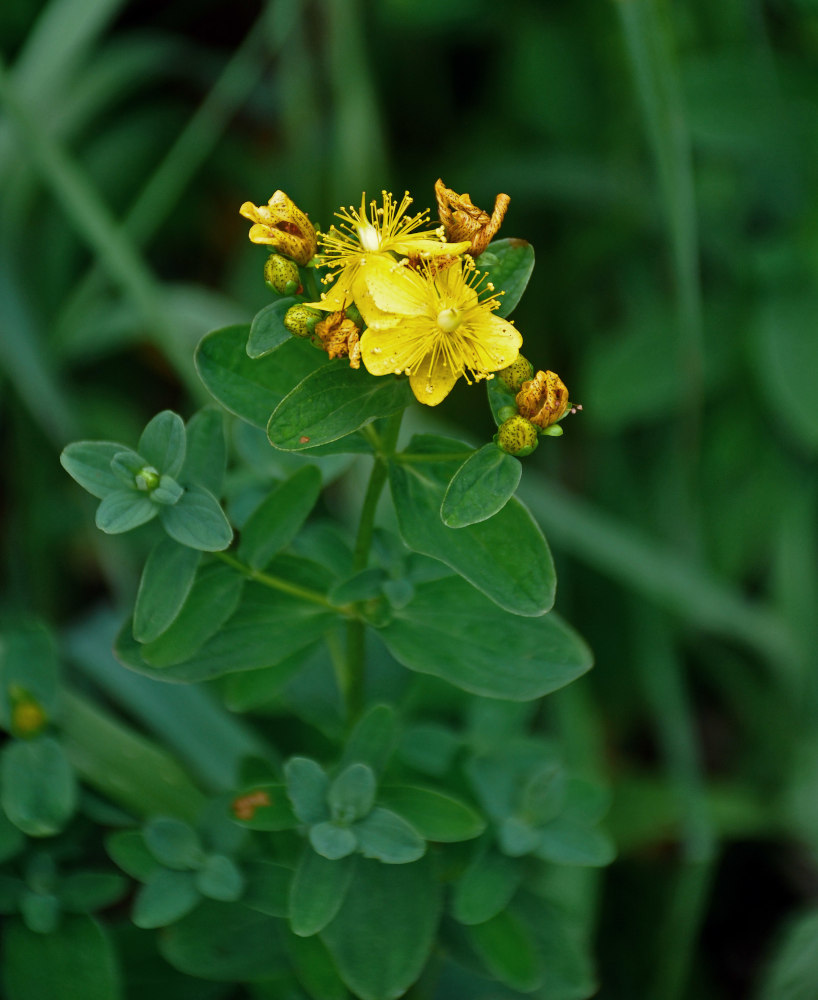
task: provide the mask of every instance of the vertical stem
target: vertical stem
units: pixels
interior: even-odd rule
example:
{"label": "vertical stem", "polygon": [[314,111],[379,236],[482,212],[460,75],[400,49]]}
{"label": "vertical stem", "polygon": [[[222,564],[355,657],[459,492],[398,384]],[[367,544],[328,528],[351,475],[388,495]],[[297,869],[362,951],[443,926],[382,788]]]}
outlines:
{"label": "vertical stem", "polygon": [[[352,573],[357,573],[366,568],[373,536],[377,505],[388,474],[387,462],[394,452],[397,441],[403,414],[402,409],[385,420],[379,442],[380,446],[376,454],[362,508],[353,556]],[[347,653],[345,674],[341,690],[345,700],[348,722],[353,722],[362,711],[365,670],[365,622],[358,617],[350,620],[347,630]]]}

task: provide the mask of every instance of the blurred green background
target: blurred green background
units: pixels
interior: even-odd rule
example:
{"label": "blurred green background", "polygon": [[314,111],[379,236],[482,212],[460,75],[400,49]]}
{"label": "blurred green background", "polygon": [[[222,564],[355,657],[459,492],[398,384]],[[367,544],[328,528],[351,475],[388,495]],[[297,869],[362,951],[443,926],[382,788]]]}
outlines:
{"label": "blurred green background", "polygon": [[[575,760],[605,776],[615,791],[610,822],[621,856],[600,884],[597,950],[604,999],[818,997],[814,908],[818,903],[818,739],[816,471],[818,444],[818,6],[814,0],[575,0],[571,4],[533,0],[292,0],[235,4],[214,0],[5,0],[0,7],[0,418],[3,586],[0,623],[38,618],[65,630],[103,602],[124,609],[134,593],[143,549],[130,539],[104,538],[93,528],[92,503],[66,476],[56,460],[64,443],[82,437],[132,441],[151,414],[168,405],[186,415],[206,400],[192,367],[192,348],[208,329],[249,317],[269,299],[260,275],[263,253],[251,245],[237,207],[247,199],[261,204],[279,187],[326,227],[335,207],[386,187],[431,208],[436,177],[489,209],[498,190],[512,196],[502,234],[532,241],[539,263],[516,319],[534,366],[557,370],[584,411],[526,462],[523,493],[551,540],[560,573],[559,610],[588,638],[597,655],[595,671],[545,706],[559,717]],[[460,385],[439,411],[415,415],[481,443],[493,432],[483,390]]]}

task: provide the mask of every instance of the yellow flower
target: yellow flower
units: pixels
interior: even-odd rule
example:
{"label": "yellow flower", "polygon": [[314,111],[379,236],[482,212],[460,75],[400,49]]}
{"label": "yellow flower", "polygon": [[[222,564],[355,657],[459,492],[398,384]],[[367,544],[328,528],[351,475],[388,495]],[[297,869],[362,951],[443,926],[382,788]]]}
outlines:
{"label": "yellow flower", "polygon": [[455,244],[443,242],[441,229],[420,229],[429,223],[428,210],[408,217],[406,213],[412,201],[407,191],[398,205],[390,193],[382,191],[383,205],[380,209],[372,199],[367,210],[365,193],[362,197],[360,209],[342,208],[335,216],[342,221],[339,227],[334,227],[321,238],[322,262],[334,272],[326,281],[334,281],[334,285],[315,305],[329,311],[342,310],[356,298],[363,272],[374,262],[394,264],[396,257],[411,259],[429,259],[436,256],[458,254],[469,248],[468,241]]}
{"label": "yellow flower", "polygon": [[277,190],[270,199],[267,206],[257,206],[250,202],[245,202],[240,209],[240,214],[254,223],[249,232],[249,238],[253,242],[272,246],[282,254],[302,266],[307,264],[315,254],[317,249],[316,233],[306,214],[299,209],[283,191]]}
{"label": "yellow flower", "polygon": [[437,275],[428,265],[415,269],[395,264],[366,270],[364,293],[355,299],[367,326],[361,338],[362,360],[368,371],[375,375],[408,373],[412,390],[419,402],[435,406],[444,399],[461,375],[470,383],[506,367],[516,359],[523,338],[511,323],[492,314],[499,304],[495,295],[480,301],[477,295],[484,276],[477,277],[473,267],[469,268],[461,258]]}

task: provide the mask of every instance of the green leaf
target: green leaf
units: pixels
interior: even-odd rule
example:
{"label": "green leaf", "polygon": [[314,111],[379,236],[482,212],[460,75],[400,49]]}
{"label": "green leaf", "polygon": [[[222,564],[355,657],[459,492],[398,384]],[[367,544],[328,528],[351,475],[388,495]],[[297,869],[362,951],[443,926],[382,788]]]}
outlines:
{"label": "green leaf", "polygon": [[180,544],[172,539],[166,537],[156,545],[148,557],[141,578],[134,611],[133,634],[139,642],[146,643],[155,639],[165,631],[177,617],[191,589],[201,557],[199,551]]}
{"label": "green leaf", "polygon": [[504,422],[499,412],[505,407],[511,406],[516,410],[516,394],[509,389],[501,379],[497,378],[486,380],[487,397],[494,422],[498,426]]}
{"label": "green leaf", "polygon": [[818,980],[818,950],[813,946],[818,938],[818,911],[814,906],[789,918],[766,963],[757,1000],[812,1000],[815,996],[815,985]]}
{"label": "green leaf", "polygon": [[256,569],[264,569],[276,554],[288,545],[298,533],[318,499],[322,486],[321,473],[316,466],[308,465],[301,468],[286,480],[275,487],[272,491],[252,513],[242,527],[238,555],[246,563]]}
{"label": "green leaf", "polygon": [[153,417],[143,431],[137,446],[137,451],[146,461],[150,465],[156,468],[159,472],[175,478],[183,467],[186,448],[186,435],[184,422],[180,416],[172,411],[166,410]]}
{"label": "green leaf", "polygon": [[68,445],[61,454],[60,461],[63,467],[76,482],[95,497],[103,499],[110,493],[120,490],[122,485],[120,479],[111,469],[111,463],[115,455],[126,447],[115,442],[99,441],[80,441]]}
{"label": "green leaf", "polygon": [[378,704],[370,707],[359,719],[347,740],[340,763],[342,767],[352,763],[359,762],[369,765],[376,774],[382,774],[394,750],[397,738],[397,724],[395,711],[390,705]]}
{"label": "green leaf", "polygon": [[51,934],[59,924],[60,914],[60,904],[58,899],[53,893],[34,892],[24,888],[18,902],[20,914],[29,929],[40,934]]}
{"label": "green leaf", "polygon": [[389,415],[405,407],[412,398],[408,380],[373,376],[363,369],[352,369],[344,362],[331,362],[303,380],[285,397],[272,414],[267,429],[268,437],[274,446],[285,451],[301,451],[335,441],[355,431],[375,419]]}
{"label": "green leaf", "polygon": [[157,867],[157,861],[148,849],[142,832],[137,830],[116,831],[105,839],[106,850],[110,858],[124,871],[132,877],[140,881],[145,881]]}
{"label": "green leaf", "polygon": [[290,943],[297,977],[306,990],[314,1000],[347,1000],[348,993],[325,946],[318,937],[297,937]]}
{"label": "green leaf", "polygon": [[489,971],[501,982],[513,989],[530,992],[543,982],[543,969],[527,927],[507,910],[480,924],[469,926],[468,932],[473,946]]}
{"label": "green leaf", "polygon": [[47,735],[30,740],[9,742],[3,749],[1,766],[2,784],[0,800],[7,816],[20,830],[32,837],[52,836],[64,827],[75,811],[77,794],[74,772],[60,743]]}
{"label": "green leaf", "polygon": [[114,456],[111,462],[111,470],[119,479],[121,484],[132,489],[136,488],[135,478],[147,464],[145,459],[136,452],[130,449],[125,449]]}
{"label": "green leaf", "polygon": [[540,618],[520,618],[503,612],[463,580],[449,578],[418,585],[414,601],[405,608],[396,610],[392,621],[378,632],[395,659],[410,669],[440,677],[467,691],[484,696],[519,701],[533,700],[566,685],[587,671],[593,662],[590,650],[579,636],[554,613]]}
{"label": "green leaf", "polygon": [[57,893],[61,906],[68,912],[86,913],[105,908],[120,900],[129,889],[129,882],[121,876],[113,873],[88,871],[69,874],[60,882]]}
{"label": "green leaf", "polygon": [[172,477],[166,475],[162,475],[158,487],[152,490],[150,495],[153,502],[165,506],[172,506],[176,504],[183,494],[184,490]]}
{"label": "green leaf", "polygon": [[274,357],[251,359],[245,351],[250,327],[246,324],[223,328],[206,335],[197,347],[195,358],[195,364],[200,377],[211,395],[229,411],[261,429],[266,429],[271,413],[293,386],[326,361],[326,357],[309,344],[297,338],[291,338],[276,351]]}
{"label": "green leaf", "polygon": [[528,242],[514,237],[491,242],[487,250],[477,260],[477,269],[488,272],[488,281],[494,285],[496,290],[506,292],[500,298],[500,306],[495,315],[503,317],[509,316],[520,300],[530,278],[534,265],[534,249]]}
{"label": "green leaf", "polygon": [[4,996],[9,1000],[119,1000],[122,996],[116,955],[104,931],[92,918],[85,916],[68,916],[52,934],[44,935],[32,932],[19,921],[11,920],[4,929],[3,972]]}
{"label": "green leaf", "polygon": [[360,601],[366,601],[377,597],[382,591],[386,576],[385,571],[377,567],[370,567],[340,581],[331,587],[327,595],[328,600],[336,607],[340,607]]}
{"label": "green leaf", "polygon": [[382,787],[378,797],[379,803],[388,807],[402,817],[426,840],[438,842],[457,842],[471,839],[478,836],[484,831],[486,823],[476,811],[461,800],[451,795],[433,789],[406,785]]}
{"label": "green leaf", "polygon": [[328,860],[334,861],[342,859],[353,853],[357,849],[358,841],[355,834],[348,827],[339,825],[331,821],[323,821],[310,827],[309,834],[309,842],[317,853]]}
{"label": "green leaf", "polygon": [[231,983],[281,976],[289,969],[282,945],[281,920],[251,910],[239,903],[221,903],[205,901],[189,915],[163,932],[158,940],[160,953],[176,969],[193,977]]}
{"label": "green leaf", "polygon": [[105,533],[114,534],[126,532],[149,521],[159,513],[160,508],[151,501],[145,494],[133,489],[125,489],[121,488],[104,496],[97,509],[96,516],[96,526]]}
{"label": "green leaf", "polygon": [[[8,731],[12,730],[12,715],[16,699],[23,693],[36,701],[44,711],[47,717],[53,716],[58,710],[58,666],[56,646],[51,632],[43,625],[37,623],[13,628],[5,628],[0,636],[0,725]],[[4,838],[0,831],[0,842]]]}
{"label": "green leaf", "polygon": [[175,505],[160,508],[160,517],[163,527],[170,536],[182,544],[205,551],[218,551],[227,548],[232,540],[233,534],[232,529],[217,499],[203,487],[195,484],[188,487]]}
{"label": "green leaf", "polygon": [[504,910],[514,895],[521,881],[523,873],[522,865],[490,849],[484,854],[480,854],[455,885],[452,901],[452,911],[455,919],[464,924],[477,924],[485,922]]}
{"label": "green leaf", "polygon": [[320,934],[335,961],[342,978],[350,990],[362,1000],[392,1000],[403,995],[420,974],[433,947],[440,911],[440,888],[430,863],[424,860],[411,864],[397,866],[359,860],[355,878],[335,919]]}
{"label": "green leaf", "polygon": [[514,614],[533,617],[541,615],[553,606],[556,579],[552,558],[544,537],[528,510],[514,497],[489,519],[454,530],[441,523],[440,511],[447,485],[461,464],[456,460],[435,461],[434,454],[462,452],[466,446],[451,439],[423,436],[414,438],[405,454],[415,456],[429,456],[429,461],[400,462],[400,455],[390,465],[390,483],[402,537],[409,547],[443,562],[502,607]]}
{"label": "green leaf", "polygon": [[442,521],[448,528],[460,528],[488,519],[499,511],[514,494],[521,477],[522,467],[518,459],[502,451],[493,443],[488,443],[469,457],[457,471],[446,489],[440,511]]}
{"label": "green leaf", "polygon": [[158,817],[148,822],[142,830],[146,846],[155,859],[168,868],[179,870],[190,870],[199,868],[204,858],[202,847],[198,835],[190,825],[177,819],[166,817]]}
{"label": "green leaf", "polygon": [[247,583],[237,610],[219,631],[188,660],[162,669],[153,668],[142,658],[140,645],[133,639],[129,624],[120,631],[115,646],[116,655],[123,663],[137,671],[162,680],[184,682],[204,680],[233,672],[285,665],[290,657],[300,650],[316,644],[336,619],[335,613],[309,601],[278,592],[254,583]]}
{"label": "green leaf", "polygon": [[408,822],[391,810],[377,806],[363,819],[353,826],[359,848],[364,857],[372,858],[384,863],[399,865],[411,863],[422,857],[426,850],[426,845],[422,837]]}
{"label": "green leaf", "polygon": [[245,881],[242,873],[233,861],[225,855],[219,854],[213,854],[208,856],[196,875],[196,887],[202,895],[215,900],[226,902],[232,902],[237,900],[241,897],[245,887]]}
{"label": "green leaf", "polygon": [[523,790],[520,811],[522,816],[534,826],[542,826],[555,818],[561,812],[565,799],[565,772],[559,765],[553,764],[539,769],[527,782]]}
{"label": "green leaf", "polygon": [[231,812],[233,819],[241,825],[249,829],[275,831],[294,828],[297,824],[297,818],[291,807],[284,785],[279,783],[258,783],[244,789],[231,800]]}
{"label": "green leaf", "polygon": [[224,420],[221,410],[208,406],[193,416],[186,426],[186,438],[187,444],[184,464],[178,478],[183,485],[195,483],[204,487],[216,496],[221,495],[226,465],[226,442],[224,430]]}
{"label": "green leaf", "polygon": [[276,350],[292,338],[292,334],[283,323],[286,312],[297,302],[293,297],[286,297],[278,300],[264,307],[256,315],[251,324],[246,349],[248,356],[253,359],[260,358]]}
{"label": "green leaf", "polygon": [[9,820],[4,811],[0,808],[0,864],[13,858],[21,852],[26,842],[25,838],[21,831]]}
{"label": "green leaf", "polygon": [[516,816],[508,816],[501,823],[498,830],[498,846],[503,853],[511,857],[520,857],[534,852],[541,840],[541,832],[526,820]]}
{"label": "green leaf", "polygon": [[329,817],[329,811],[327,803],[327,795],[329,788],[329,779],[323,768],[313,759],[302,757],[295,757],[287,761],[284,770],[287,786],[287,792],[292,803],[295,814],[302,822],[311,824],[323,821]]}
{"label": "green leaf", "polygon": [[398,755],[402,761],[411,767],[424,773],[441,777],[447,773],[461,744],[460,737],[449,728],[439,723],[420,723],[406,728],[401,739]]}
{"label": "green leaf", "polygon": [[357,861],[353,855],[337,860],[328,860],[309,847],[305,847],[291,882],[289,897],[289,913],[291,929],[297,936],[306,937],[318,933],[334,919],[343,902],[352,880]]}
{"label": "green leaf", "polygon": [[288,917],[290,908],[289,900],[290,888],[293,878],[293,871],[279,864],[262,860],[254,860],[243,863],[246,887],[241,900],[243,905],[262,913],[277,917]]}
{"label": "green leaf", "polygon": [[327,795],[327,802],[334,820],[347,823],[365,817],[371,810],[374,802],[377,783],[375,774],[368,765],[361,763],[353,763],[342,770],[332,782]]}
{"label": "green leaf", "polygon": [[539,857],[558,864],[592,866],[606,866],[614,860],[616,853],[613,843],[605,834],[598,830],[560,817],[547,825],[540,831],[539,846],[536,852]]}
{"label": "green leaf", "polygon": [[[141,655],[147,663],[155,667],[164,668],[190,659],[202,645],[216,633],[235,611],[239,604],[245,580],[229,567],[221,565],[211,565],[205,567],[199,574],[174,622],[156,639],[142,646]],[[198,550],[185,549],[199,556]]]}
{"label": "green leaf", "polygon": [[182,871],[159,868],[151,874],[146,882],[136,894],[131,919],[136,926],[145,929],[149,929],[167,926],[179,920],[193,909],[202,899],[195,883],[195,874],[191,871]]}

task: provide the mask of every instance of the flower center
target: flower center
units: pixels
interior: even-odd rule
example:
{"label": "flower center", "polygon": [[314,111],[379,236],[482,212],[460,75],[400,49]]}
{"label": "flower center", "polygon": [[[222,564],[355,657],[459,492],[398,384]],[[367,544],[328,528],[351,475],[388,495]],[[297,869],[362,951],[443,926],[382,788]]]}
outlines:
{"label": "flower center", "polygon": [[367,252],[376,252],[380,250],[380,237],[377,229],[370,223],[356,227],[362,248]]}
{"label": "flower center", "polygon": [[448,308],[439,312],[437,316],[437,324],[440,329],[446,333],[452,333],[459,326],[462,321],[462,316],[461,311],[455,308]]}

